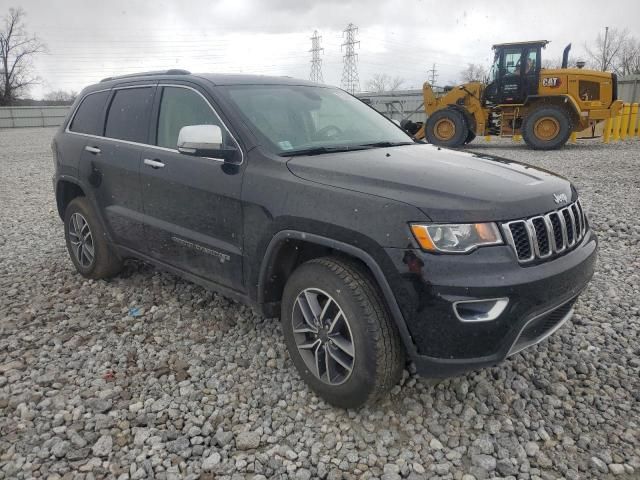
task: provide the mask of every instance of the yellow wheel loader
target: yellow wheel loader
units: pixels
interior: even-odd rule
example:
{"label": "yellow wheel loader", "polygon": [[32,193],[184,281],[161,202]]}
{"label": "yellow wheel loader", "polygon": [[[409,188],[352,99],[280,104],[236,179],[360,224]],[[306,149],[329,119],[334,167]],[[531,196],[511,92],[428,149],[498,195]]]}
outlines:
{"label": "yellow wheel loader", "polygon": [[572,132],[578,132],[619,114],[623,103],[617,99],[617,76],[612,73],[581,69],[582,64],[575,68],[567,68],[570,43],[564,50],[562,67],[558,69],[541,69],[541,51],[549,42],[544,40],[516,43],[507,43],[494,45],[495,56],[487,84],[480,82],[470,82],[436,95],[428,82],[423,85],[424,107],[428,117],[423,124],[408,122],[403,123],[404,128],[418,139],[424,139],[436,145],[456,148],[472,141],[476,136],[493,135],[503,137],[521,136],[530,148],[541,150],[558,149],[566,143]]}

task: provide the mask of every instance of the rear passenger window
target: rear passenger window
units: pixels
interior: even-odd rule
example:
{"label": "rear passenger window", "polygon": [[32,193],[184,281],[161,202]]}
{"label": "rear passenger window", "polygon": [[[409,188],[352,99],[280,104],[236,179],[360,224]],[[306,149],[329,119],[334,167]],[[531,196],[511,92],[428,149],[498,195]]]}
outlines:
{"label": "rear passenger window", "polygon": [[141,143],[146,143],[150,110],[152,104],[154,89],[153,87],[144,87],[140,88],[128,88],[117,90],[111,102],[108,114],[105,131],[105,136],[111,138]]}
{"label": "rear passenger window", "polygon": [[223,143],[227,143],[227,134],[220,120],[205,100],[197,93],[189,89],[177,87],[164,87],[160,107],[157,130],[157,145],[165,148],[176,149],[179,132],[182,127],[192,125],[217,125],[221,127],[223,135]]}
{"label": "rear passenger window", "polygon": [[104,108],[109,92],[105,91],[87,95],[82,101],[70,125],[69,130],[73,132],[95,135],[102,135],[103,119],[103,114]]}

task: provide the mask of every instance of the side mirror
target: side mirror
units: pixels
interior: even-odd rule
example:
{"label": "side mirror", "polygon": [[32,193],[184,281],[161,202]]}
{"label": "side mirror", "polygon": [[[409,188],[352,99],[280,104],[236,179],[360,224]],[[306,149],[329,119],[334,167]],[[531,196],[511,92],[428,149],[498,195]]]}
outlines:
{"label": "side mirror", "polygon": [[224,147],[221,128],[216,125],[189,125],[181,128],[178,136],[177,147],[179,152],[188,155],[221,159],[227,162],[234,163],[238,162],[239,153],[236,148]]}

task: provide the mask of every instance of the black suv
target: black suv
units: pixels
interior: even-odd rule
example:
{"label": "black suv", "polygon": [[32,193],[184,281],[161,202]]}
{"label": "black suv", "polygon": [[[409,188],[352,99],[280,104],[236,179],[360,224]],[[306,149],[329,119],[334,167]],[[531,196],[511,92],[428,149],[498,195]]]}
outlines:
{"label": "black suv", "polygon": [[52,143],[56,171],[53,183],[70,257],[80,274],[95,279],[117,274],[125,258],[141,259],[254,307],[267,316],[280,316],[285,341],[294,364],[310,387],[329,402],[344,407],[358,406],[383,394],[397,382],[408,359],[423,376],[442,377],[497,363],[550,335],[572,316],[572,305],[593,274],[598,244],[571,182],[549,172],[505,159],[448,150],[414,141],[395,124],[341,89],[280,77],[203,74],[172,70],[106,79],[82,91]]}

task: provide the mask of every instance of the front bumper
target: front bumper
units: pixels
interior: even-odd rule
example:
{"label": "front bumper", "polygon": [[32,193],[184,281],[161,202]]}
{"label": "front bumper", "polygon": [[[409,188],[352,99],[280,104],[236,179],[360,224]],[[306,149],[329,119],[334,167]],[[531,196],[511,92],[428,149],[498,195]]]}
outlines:
{"label": "front bumper", "polygon": [[[535,265],[520,266],[510,246],[481,248],[468,255],[435,255],[412,249],[385,249],[394,264],[393,273],[386,272],[403,316],[413,344],[406,347],[420,374],[432,377],[448,377],[481,367],[495,365],[507,357],[546,338],[571,317],[573,304],[594,273],[597,251],[597,239],[593,232],[589,230],[578,246],[568,253],[552,260]],[[453,313],[454,302],[507,297],[509,304],[495,320],[478,322],[464,322]]]}

